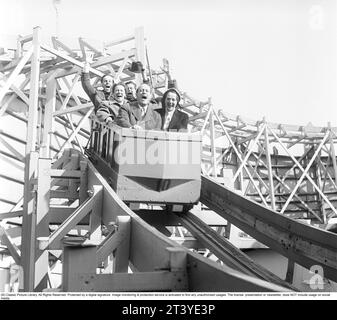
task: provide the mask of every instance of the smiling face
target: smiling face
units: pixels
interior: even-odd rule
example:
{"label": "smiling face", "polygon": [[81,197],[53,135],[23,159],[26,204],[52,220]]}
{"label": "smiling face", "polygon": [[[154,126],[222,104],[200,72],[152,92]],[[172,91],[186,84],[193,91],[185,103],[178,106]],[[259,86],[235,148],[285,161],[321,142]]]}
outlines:
{"label": "smiling face", "polygon": [[136,98],[136,88],[135,84],[130,82],[126,84],[126,94],[129,99],[134,98]]}
{"label": "smiling face", "polygon": [[167,111],[171,111],[177,106],[178,100],[177,94],[173,92],[168,92],[165,99],[165,107]]}
{"label": "smiling face", "polygon": [[101,81],[104,91],[109,92],[110,92],[113,85],[113,77],[109,75],[105,75],[101,80]]}
{"label": "smiling face", "polygon": [[149,103],[151,99],[151,89],[149,85],[147,84],[141,84],[138,89],[137,92],[137,99],[138,103],[142,106],[147,106]]}
{"label": "smiling face", "polygon": [[117,85],[114,87],[114,91],[113,94],[115,99],[118,103],[122,103],[124,101],[125,97],[125,89],[123,85]]}

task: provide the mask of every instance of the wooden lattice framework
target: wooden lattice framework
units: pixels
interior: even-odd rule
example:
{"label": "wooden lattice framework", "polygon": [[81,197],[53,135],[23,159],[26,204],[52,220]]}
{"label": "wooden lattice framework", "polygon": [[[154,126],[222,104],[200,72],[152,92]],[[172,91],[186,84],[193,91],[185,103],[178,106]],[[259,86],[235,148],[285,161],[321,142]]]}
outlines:
{"label": "wooden lattice framework", "polygon": [[[141,78],[129,71],[130,62],[138,60],[142,62],[155,89],[155,94],[160,96],[167,87],[169,70],[166,62],[160,72],[151,70],[147,62],[143,28],[136,29],[135,34],[103,45],[103,49],[96,49],[84,39],[78,39],[79,49],[73,50],[54,36],[51,47],[42,42],[40,28],[35,28],[32,35],[18,38],[16,50],[1,50],[0,67],[2,83],[0,90],[0,116],[22,124],[27,130],[19,135],[1,128],[0,137],[2,159],[22,173],[21,178],[12,175],[12,171],[0,172],[2,180],[20,187],[21,196],[14,199],[0,194],[0,201],[8,205],[8,210],[0,214],[1,225],[1,241],[18,265],[22,265],[24,270],[24,289],[30,291],[45,287],[48,273],[46,267],[48,259],[44,250],[35,250],[36,239],[48,236],[49,230],[43,220],[49,209],[49,200],[54,199],[66,199],[70,204],[78,200],[80,204],[84,202],[85,195],[78,192],[79,184],[85,180],[85,167],[69,156],[66,169],[58,169],[62,162],[60,157],[69,145],[82,152],[90,136],[89,120],[94,108],[85,95],[78,93],[80,73],[88,54],[94,58],[90,68],[95,86],[104,72],[110,72],[120,81],[135,80],[140,84]],[[331,217],[336,217],[337,169],[335,150],[337,128],[330,127],[294,126],[270,123],[264,120],[254,121],[224,113],[213,106],[211,99],[201,103],[182,91],[182,104],[184,111],[190,115],[190,130],[202,130],[204,137],[203,160],[203,173],[278,212],[294,218],[307,219],[311,222],[326,225]],[[82,179],[65,181],[61,179],[70,177]],[[45,178],[45,172],[50,170],[50,174]],[[59,212],[59,224],[63,213]],[[14,106],[19,106],[20,112],[16,110]],[[55,203],[53,210],[58,211]]]}

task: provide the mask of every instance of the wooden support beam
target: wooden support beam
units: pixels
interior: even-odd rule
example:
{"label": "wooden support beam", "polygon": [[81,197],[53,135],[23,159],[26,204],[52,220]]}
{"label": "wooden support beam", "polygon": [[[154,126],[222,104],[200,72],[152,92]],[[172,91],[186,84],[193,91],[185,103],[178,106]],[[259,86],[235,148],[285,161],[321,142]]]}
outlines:
{"label": "wooden support beam", "polygon": [[136,38],[133,36],[127,36],[129,37],[125,37],[112,41],[108,42],[104,42],[103,44],[104,48],[112,47],[113,46],[124,43],[130,41],[134,40]]}
{"label": "wooden support beam", "polygon": [[30,98],[28,119],[27,142],[25,152],[26,155],[32,151],[36,150],[37,134],[38,110],[39,85],[40,57],[40,27],[35,27],[33,35],[33,53],[31,65],[31,70],[30,93]]}
{"label": "wooden support beam", "polygon": [[216,159],[215,140],[215,130],[213,113],[214,113],[213,107],[211,103],[211,98],[209,98],[208,101],[211,111],[209,120],[210,126],[210,130],[211,148],[211,161],[212,173],[213,177],[215,177],[217,176],[216,167]]}
{"label": "wooden support beam", "polygon": [[62,238],[66,236],[68,232],[76,226],[94,207],[96,202],[100,203],[102,200],[102,186],[93,186],[93,195],[74,211],[72,215],[60,225],[58,229],[56,230],[50,235],[49,240],[47,245],[49,249],[58,249],[60,246],[60,242]]}
{"label": "wooden support beam", "polygon": [[265,148],[267,164],[268,171],[269,185],[269,189],[271,200],[271,206],[274,211],[276,208],[275,202],[274,185],[273,176],[271,159],[269,147],[269,138],[267,129],[267,125],[264,130],[265,138]]}
{"label": "wooden support beam", "polygon": [[[278,194],[278,196],[289,196],[292,190],[291,189],[284,181],[284,179],[279,178],[277,174],[273,173],[272,173],[273,175],[279,183],[277,185],[278,188],[281,185],[287,190],[289,191],[289,194],[285,194],[284,191],[282,194]],[[302,200],[299,195],[295,194],[294,196],[303,206],[307,210],[312,214],[319,219],[318,215],[309,207],[307,203]],[[267,166],[263,161],[262,159],[258,159],[258,161],[260,161],[267,169]],[[254,156],[256,157],[255,153]],[[275,201],[276,203],[276,200]]]}
{"label": "wooden support beam", "polygon": [[[241,155],[231,138],[229,134],[224,126],[220,120],[217,114],[214,112],[215,117],[216,117],[220,124],[220,125],[225,133],[226,136],[230,144],[235,152],[237,157],[240,161],[243,167],[246,171],[248,176],[249,176],[251,182],[259,194],[261,199],[267,208],[268,206],[268,205],[262,194],[260,190],[250,173],[244,161],[242,160]],[[263,131],[261,130],[259,134],[262,134]],[[236,180],[232,179],[233,183],[235,183],[235,181]],[[255,141],[259,140],[258,139],[257,137]],[[239,172],[239,170],[236,171]]]}
{"label": "wooden support beam", "polygon": [[81,110],[86,110],[88,108],[93,108],[93,104],[90,102],[88,103],[87,103],[72,107],[69,107],[63,110],[60,110],[53,112],[53,117],[69,113],[77,112]]}
{"label": "wooden support beam", "polygon": [[[93,206],[89,219],[89,240],[97,243],[101,242],[102,234],[101,230],[102,220],[102,202],[104,201],[96,201]],[[101,199],[104,199],[102,194]],[[83,174],[82,170],[81,173]],[[103,195],[103,191],[102,190],[102,193]],[[82,178],[83,180],[83,175]]]}
{"label": "wooden support beam", "polygon": [[[40,158],[38,161],[37,184],[36,214],[36,219],[35,236],[37,240],[40,238],[45,238],[49,236],[49,216],[50,194],[51,177],[50,176],[51,159]],[[47,287],[48,269],[49,265],[48,250],[41,250],[38,245],[38,243],[35,243],[35,257],[34,280],[34,291],[41,291]]]}
{"label": "wooden support beam", "polygon": [[178,247],[168,247],[167,250],[169,252],[170,266],[170,271],[173,272],[179,272],[180,274],[180,279],[177,281],[180,282],[179,291],[188,291],[189,287],[188,283],[187,268],[186,270],[187,264],[187,253],[185,249]]}
{"label": "wooden support beam", "polygon": [[[41,47],[45,50],[73,64],[78,67],[83,68],[84,64],[84,62],[81,62],[74,58],[70,56],[52,48],[46,45],[42,45]],[[102,72],[90,67],[89,70],[91,72],[96,75],[100,77],[104,75]],[[64,76],[61,72],[57,77],[61,77]]]}
{"label": "wooden support beam", "polygon": [[78,133],[81,128],[87,120],[93,111],[93,109],[90,109],[80,121],[77,127],[72,133],[68,139],[63,145],[58,153],[58,154],[62,153],[65,148],[68,142],[69,143],[70,143]]}
{"label": "wooden support beam", "polygon": [[50,172],[51,177],[54,178],[71,179],[81,178],[81,171],[79,170],[73,170],[55,169],[51,169]]}
{"label": "wooden support beam", "polygon": [[73,57],[77,57],[77,53],[75,52],[63,43],[60,41],[59,41],[57,37],[53,36],[52,39],[52,43],[55,49],[61,48]]}
{"label": "wooden support beam", "polygon": [[85,47],[86,47],[90,50],[94,52],[96,56],[102,56],[103,54],[99,50],[95,48],[91,45],[84,39],[80,37],[78,40],[79,40],[80,47],[82,52],[82,56],[85,60],[86,56],[86,52]]}
{"label": "wooden support beam", "polygon": [[56,105],[56,81],[54,76],[47,81],[46,86],[46,99],[44,117],[44,124],[42,141],[41,146],[41,157],[50,157],[50,147],[51,139],[53,132],[53,115]]}
{"label": "wooden support beam", "polygon": [[[63,207],[50,207],[49,214],[49,223],[52,224],[61,224],[77,209],[75,208],[69,207],[65,207],[61,206]],[[85,220],[84,218],[83,222]],[[85,222],[88,223],[88,221]]]}
{"label": "wooden support beam", "polygon": [[14,260],[16,264],[21,265],[21,255],[20,251],[17,247],[13,242],[10,236],[4,227],[0,225],[0,243],[1,243],[6,246],[9,252]]}
{"label": "wooden support beam", "polygon": [[25,179],[23,203],[23,207],[22,244],[22,264],[24,272],[24,283],[23,290],[31,293],[34,289],[34,279],[35,257],[36,226],[36,194],[33,188],[34,186],[32,181],[35,177],[37,168],[38,158],[38,152],[31,152],[26,156],[25,171]]}
{"label": "wooden support beam", "polygon": [[253,151],[253,149],[257,143],[261,135],[264,133],[266,125],[264,124],[263,124],[259,131],[258,135],[257,135],[252,144],[248,150],[248,151],[246,155],[242,161],[241,159],[241,163],[238,169],[234,175],[234,176],[232,179],[233,183],[234,182],[244,166],[246,164],[249,157]]}
{"label": "wooden support beam", "polygon": [[[17,66],[16,67],[8,78],[5,84],[0,90],[0,105],[9,88],[11,87],[16,79],[20,73],[25,64],[26,64],[31,57],[33,53],[33,49],[36,47],[31,47],[21,59]],[[0,116],[2,116],[6,110],[3,106],[0,110]]]}
{"label": "wooden support beam", "polygon": [[90,283],[87,279],[89,273],[89,279],[93,279],[96,272],[96,261],[95,257],[96,253],[96,246],[93,245],[73,246],[65,244],[64,243],[63,258],[62,283],[62,291],[70,292],[83,291],[87,292],[92,291],[89,285]]}
{"label": "wooden support beam", "polygon": [[87,161],[80,161],[80,167],[81,175],[80,179],[79,198],[79,204],[82,204],[88,197],[88,166]]}
{"label": "wooden support beam", "polygon": [[[321,142],[315,153],[306,168],[307,169],[303,169],[302,167],[298,162],[297,164],[303,173],[299,180],[298,179],[297,183],[287,201],[284,205],[281,211],[281,213],[283,213],[287,207],[289,203],[293,197],[303,179],[306,177],[318,191],[321,195],[322,193],[316,184],[307,173],[317,156],[326,140],[327,140],[329,133],[327,132],[324,138]],[[337,214],[337,212],[336,211],[328,199],[323,194],[324,198],[333,209]],[[297,160],[295,159],[293,158],[293,160]]]}
{"label": "wooden support beam", "polygon": [[127,216],[117,216],[117,222],[119,237],[121,240],[116,250],[115,255],[115,259],[113,267],[113,270],[115,273],[120,272],[127,272],[128,270],[130,250],[130,235],[131,221],[131,217]]}
{"label": "wooden support beam", "polygon": [[22,217],[23,213],[23,210],[18,210],[20,211],[13,211],[5,213],[0,213],[0,221],[7,219],[9,219],[17,217]]}
{"label": "wooden support beam", "polygon": [[127,274],[129,273],[103,274],[83,274],[78,276],[79,280],[79,286],[76,291],[97,292],[146,292],[150,291],[154,292],[171,291],[181,292],[186,291],[185,283],[186,273],[179,271],[172,272],[168,271],[156,271],[152,272],[138,272]]}
{"label": "wooden support beam", "polygon": [[333,166],[334,175],[335,179],[335,183],[337,186],[337,165],[336,156],[335,147],[333,141],[333,134],[332,132],[330,123],[328,124],[330,133],[329,136],[330,150]]}
{"label": "wooden support beam", "polygon": [[295,221],[266,208],[214,182],[210,179],[202,176],[201,201],[203,203],[226,219],[251,236],[265,245],[307,268],[315,264],[323,265],[325,276],[334,281],[337,279],[337,258],[335,253],[336,241],[336,236],[332,233]]}
{"label": "wooden support beam", "polygon": [[285,281],[289,283],[293,283],[294,270],[295,262],[289,259],[288,260],[287,270],[286,274]]}

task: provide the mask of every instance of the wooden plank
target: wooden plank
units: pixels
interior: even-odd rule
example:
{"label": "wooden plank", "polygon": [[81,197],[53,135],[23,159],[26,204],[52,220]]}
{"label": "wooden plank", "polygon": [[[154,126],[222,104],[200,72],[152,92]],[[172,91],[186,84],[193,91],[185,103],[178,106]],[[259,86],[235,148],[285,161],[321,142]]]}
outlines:
{"label": "wooden plank", "polygon": [[67,144],[68,143],[72,142],[72,141],[78,133],[93,111],[93,109],[90,109],[80,121],[78,125],[74,131],[72,133],[68,139],[62,146],[59,151],[58,154],[62,153],[65,148]]}
{"label": "wooden plank", "polygon": [[227,266],[228,266],[245,274],[257,277],[266,281],[294,290],[296,289],[268,270],[257,264],[248,256],[244,254],[241,250],[237,248],[229,241],[205,224],[195,216],[189,212],[182,216],[182,223],[199,241]]}
{"label": "wooden plank", "polygon": [[44,116],[44,127],[42,140],[41,147],[41,156],[46,157],[50,157],[50,147],[51,139],[53,132],[53,119],[52,115],[55,109],[56,103],[56,82],[55,78],[52,78],[47,81],[46,86],[46,100]]}
{"label": "wooden plank", "polygon": [[33,54],[31,64],[31,73],[29,105],[28,121],[27,138],[26,140],[27,142],[25,150],[25,154],[28,155],[32,151],[36,151],[37,133],[38,112],[39,96],[39,86],[40,64],[40,27],[35,27],[33,34]]}
{"label": "wooden plank", "polygon": [[63,237],[67,235],[67,233],[77,225],[92,209],[96,202],[100,202],[102,199],[102,187],[98,186],[94,186],[94,192],[92,197],[87,200],[72,213],[70,217],[61,224],[58,229],[53,232],[49,237],[48,246],[49,249],[57,248],[61,247],[59,243]]}
{"label": "wooden plank", "polygon": [[24,199],[23,204],[23,214],[22,235],[22,239],[25,239],[22,243],[22,264],[24,272],[24,291],[32,292],[34,289],[34,279],[35,257],[35,243],[36,239],[35,235],[36,219],[36,203],[35,194],[33,190],[33,186],[32,181],[35,177],[37,166],[38,156],[38,152],[31,152],[26,156],[25,171]]}
{"label": "wooden plank", "polygon": [[[180,246],[166,237],[142,220],[125,205],[111,188],[107,182],[89,162],[88,165],[88,187],[99,184],[103,186],[104,193],[103,200],[103,223],[106,225],[115,220],[118,215],[129,215],[131,219],[130,256],[130,265],[141,272],[151,272],[157,268],[165,267],[169,266],[169,255],[166,248]],[[233,270],[233,269],[220,266],[217,263],[185,249],[188,255],[187,264],[194,267],[188,269],[189,285],[191,291],[208,291],[212,292],[217,291],[248,291],[279,291],[287,291],[285,288],[268,283],[265,281],[247,276]],[[210,275],[205,278],[205,274]],[[212,281],[208,277],[210,276]]]}
{"label": "wooden plank", "polygon": [[110,47],[120,44],[130,41],[134,40],[135,37],[133,36],[129,36],[127,37],[123,37],[119,39],[112,41],[108,42],[104,42],[103,44],[104,48]]}
{"label": "wooden plank", "polygon": [[52,178],[72,179],[77,178],[81,178],[81,171],[79,170],[73,170],[55,169],[50,169],[50,174]]}
{"label": "wooden plank", "polygon": [[[60,224],[64,222],[76,209],[77,208],[65,207],[50,207],[49,214],[49,223],[52,224]],[[89,221],[85,222],[88,223],[88,222]]]}
{"label": "wooden plank", "polygon": [[130,235],[131,221],[131,217],[127,216],[118,216],[117,219],[118,232],[120,236],[119,236],[121,240],[119,244],[115,253],[115,259],[113,267],[113,271],[116,273],[121,272],[127,272],[128,270],[129,261],[130,247]]}
{"label": "wooden plank", "polygon": [[[39,158],[38,162],[37,181],[36,210],[36,229],[35,238],[37,239],[47,237],[49,236],[49,215],[50,193],[50,189],[51,179],[50,175],[51,159]],[[48,252],[40,249],[36,242],[35,247],[35,257],[34,280],[34,291],[41,291],[47,287],[48,268],[49,266]]]}
{"label": "wooden plank", "polygon": [[57,116],[62,115],[67,113],[71,113],[76,112],[82,110],[84,110],[88,108],[93,108],[93,104],[90,102],[88,103],[86,103],[72,107],[68,107],[68,108],[61,110],[60,110],[53,112],[53,116]]}
{"label": "wooden plank", "polygon": [[0,213],[0,221],[5,219],[9,219],[17,217],[21,217],[23,214],[23,210],[19,210],[17,211],[13,211],[6,213]]}
{"label": "wooden plank", "polygon": [[95,261],[96,247],[94,246],[71,246],[65,245],[63,252],[63,261],[62,284],[62,290],[71,292],[82,291],[91,291],[88,287],[89,282],[85,281],[81,281],[83,278],[83,273],[90,278],[95,274],[96,268],[96,259]]}
{"label": "wooden plank", "polygon": [[88,197],[88,171],[87,162],[85,161],[80,161],[80,166],[81,176],[80,180],[79,199],[79,203],[82,204]]}
{"label": "wooden plank", "polygon": [[0,243],[1,243],[6,246],[9,252],[14,260],[16,264],[21,265],[21,255],[19,250],[15,244],[13,242],[10,236],[4,227],[0,225]]}
{"label": "wooden plank", "polygon": [[[60,57],[65,60],[73,64],[82,68],[83,68],[84,64],[84,62],[81,62],[74,58],[70,56],[52,48],[46,45],[41,45],[41,48],[57,56],[58,57]],[[104,75],[104,73],[93,68],[89,67],[89,71],[98,76],[100,76],[100,77]],[[60,72],[57,77],[61,77],[63,76]]]}
{"label": "wooden plank", "polygon": [[212,181],[208,178],[203,176],[202,179],[201,202],[203,203],[245,232],[257,240],[287,257],[308,268],[315,264],[319,264],[323,266],[325,275],[330,279],[336,281],[337,277],[337,257],[336,253],[337,247],[337,235],[290,219],[264,207]]}
{"label": "wooden plank", "polygon": [[83,274],[79,276],[82,287],[82,291],[111,292],[139,292],[156,291],[154,292],[163,291],[186,291],[184,285],[186,282],[186,273],[179,271],[172,272],[168,271],[155,271],[153,272],[138,272],[130,274],[126,273],[106,274]]}
{"label": "wooden plank", "polygon": [[77,192],[70,192],[68,188],[67,190],[51,190],[50,195],[51,198],[56,199],[77,199],[79,197],[79,193]]}
{"label": "wooden plank", "polygon": [[275,202],[274,185],[273,176],[271,159],[269,147],[269,138],[267,128],[266,126],[264,130],[265,138],[265,149],[267,164],[268,171],[269,185],[269,190],[271,202],[271,207],[274,211],[276,208]]}
{"label": "wooden plank", "polygon": [[[1,87],[0,92],[0,104],[6,94],[8,90],[12,85],[20,73],[22,69],[27,62],[30,58],[32,55],[34,49],[35,51],[35,47],[31,47],[22,58],[5,83],[5,85]],[[3,106],[0,110],[0,116],[2,116],[6,110]]]}

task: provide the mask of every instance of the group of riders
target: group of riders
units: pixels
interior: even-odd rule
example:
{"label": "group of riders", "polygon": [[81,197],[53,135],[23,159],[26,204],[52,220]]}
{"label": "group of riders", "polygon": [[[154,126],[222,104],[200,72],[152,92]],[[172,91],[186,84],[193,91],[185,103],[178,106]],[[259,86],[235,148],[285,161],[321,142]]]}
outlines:
{"label": "group of riders", "polygon": [[89,72],[90,66],[88,62],[85,62],[82,72],[81,79],[82,85],[84,90],[94,105],[95,109],[95,115],[99,121],[107,124],[114,123],[122,127],[131,128],[138,130],[152,130],[175,131],[187,131],[188,119],[188,115],[181,110],[180,104],[181,96],[173,81],[173,85],[169,86],[161,99],[153,99],[153,90],[148,81],[144,80],[138,87],[134,81],[120,82],[114,82],[113,76],[109,74],[105,74],[101,79],[102,90],[93,87],[90,81],[90,76]]}

